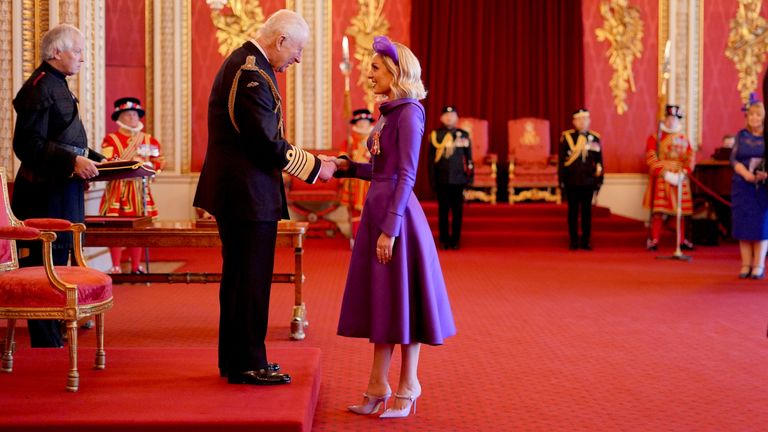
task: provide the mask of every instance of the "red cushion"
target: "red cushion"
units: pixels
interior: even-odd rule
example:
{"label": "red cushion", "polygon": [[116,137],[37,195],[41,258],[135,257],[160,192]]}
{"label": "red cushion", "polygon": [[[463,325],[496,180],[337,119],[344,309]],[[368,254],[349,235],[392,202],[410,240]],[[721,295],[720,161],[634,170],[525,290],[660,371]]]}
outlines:
{"label": "red cushion", "polygon": [[69,230],[72,224],[70,221],[64,219],[48,218],[32,218],[24,221],[25,226],[35,228],[42,230],[47,230],[58,231]]}
{"label": "red cushion", "polygon": [[21,240],[27,240],[34,239],[38,238],[40,234],[40,230],[31,227],[13,226],[6,226],[4,227],[0,227],[0,238],[8,239]]}
{"label": "red cushion", "polygon": [[[46,276],[44,267],[26,267],[15,270],[0,273],[0,307],[64,307],[66,303],[65,293],[52,286]],[[56,268],[56,272],[63,281],[78,285],[78,305],[85,305],[99,303],[112,297],[112,281],[108,275],[95,269],[80,267],[61,266]]]}

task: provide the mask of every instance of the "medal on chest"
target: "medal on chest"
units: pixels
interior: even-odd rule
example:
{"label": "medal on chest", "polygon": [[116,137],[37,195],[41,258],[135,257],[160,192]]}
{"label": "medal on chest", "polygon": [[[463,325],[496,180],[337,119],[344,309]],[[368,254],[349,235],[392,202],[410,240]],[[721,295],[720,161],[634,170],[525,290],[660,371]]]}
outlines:
{"label": "medal on chest", "polygon": [[371,137],[371,141],[370,152],[373,157],[381,153],[381,145],[380,141],[381,137],[381,132],[385,123],[386,123],[386,119],[383,117],[378,121],[376,126],[372,132]]}

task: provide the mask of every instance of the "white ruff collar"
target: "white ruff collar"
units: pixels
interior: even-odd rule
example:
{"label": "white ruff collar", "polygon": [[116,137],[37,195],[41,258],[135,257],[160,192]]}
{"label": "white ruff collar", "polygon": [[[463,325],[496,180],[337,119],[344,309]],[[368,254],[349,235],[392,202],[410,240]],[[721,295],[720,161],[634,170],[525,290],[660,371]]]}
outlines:
{"label": "white ruff collar", "polygon": [[131,135],[135,135],[143,130],[144,126],[142,122],[139,122],[137,126],[134,128],[128,126],[121,122],[121,121],[117,120],[116,122],[119,127],[131,133]]}
{"label": "white ruff collar", "polygon": [[665,126],[664,123],[660,123],[660,128],[663,132],[671,134],[677,133],[681,132],[682,128],[682,125],[678,124],[677,128],[673,129],[670,129]]}

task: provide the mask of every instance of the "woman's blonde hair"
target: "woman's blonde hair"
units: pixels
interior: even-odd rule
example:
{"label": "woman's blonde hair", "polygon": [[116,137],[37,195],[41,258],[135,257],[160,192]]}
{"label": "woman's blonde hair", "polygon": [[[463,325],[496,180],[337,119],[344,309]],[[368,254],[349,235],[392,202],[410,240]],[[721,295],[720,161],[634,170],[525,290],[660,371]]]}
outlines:
{"label": "woman's blonde hair", "polygon": [[421,79],[421,67],[419,61],[409,48],[402,44],[393,41],[399,60],[399,66],[388,56],[378,54],[387,70],[393,75],[393,80],[391,86],[392,91],[395,99],[406,98],[411,98],[419,100],[424,99],[427,93]]}

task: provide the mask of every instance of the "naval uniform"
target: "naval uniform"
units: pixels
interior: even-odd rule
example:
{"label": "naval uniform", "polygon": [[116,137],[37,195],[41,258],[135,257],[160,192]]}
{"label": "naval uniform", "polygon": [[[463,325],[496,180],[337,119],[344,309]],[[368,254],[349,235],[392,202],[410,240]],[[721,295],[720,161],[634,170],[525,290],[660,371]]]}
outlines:
{"label": "naval uniform", "polygon": [[[560,187],[565,191],[568,207],[568,225],[571,248],[591,248],[591,231],[592,203],[595,192],[601,187],[603,180],[603,169],[602,150],[599,134],[593,131],[579,132],[573,129],[562,132],[559,146],[558,163],[558,176]],[[581,238],[579,238],[579,228],[578,219],[581,214]]]}

